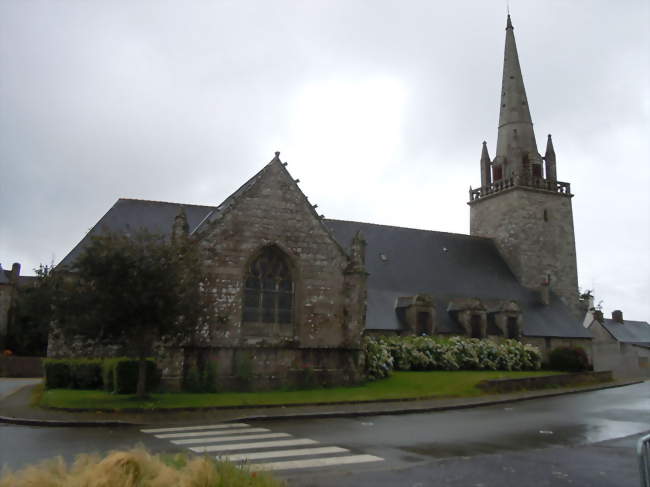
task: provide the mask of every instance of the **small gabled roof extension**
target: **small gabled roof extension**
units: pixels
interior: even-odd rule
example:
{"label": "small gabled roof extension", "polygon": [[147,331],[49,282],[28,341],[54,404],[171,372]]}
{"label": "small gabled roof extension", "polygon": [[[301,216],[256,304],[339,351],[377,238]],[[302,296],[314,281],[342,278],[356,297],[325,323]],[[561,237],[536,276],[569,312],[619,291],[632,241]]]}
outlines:
{"label": "small gabled roof extension", "polygon": [[619,342],[624,343],[643,345],[650,345],[650,326],[649,322],[625,320],[623,324],[611,319],[604,319],[602,323],[603,327]]}

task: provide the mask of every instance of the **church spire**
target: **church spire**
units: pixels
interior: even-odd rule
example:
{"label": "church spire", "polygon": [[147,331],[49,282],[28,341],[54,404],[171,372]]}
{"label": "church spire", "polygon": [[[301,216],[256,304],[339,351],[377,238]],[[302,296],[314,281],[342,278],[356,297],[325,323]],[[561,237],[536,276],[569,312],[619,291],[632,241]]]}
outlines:
{"label": "church spire", "polygon": [[496,159],[497,164],[505,163],[505,175],[508,177],[521,172],[522,164],[541,162],[537,149],[533,126],[525,90],[516,44],[513,27],[510,15],[507,15],[507,21],[502,84]]}

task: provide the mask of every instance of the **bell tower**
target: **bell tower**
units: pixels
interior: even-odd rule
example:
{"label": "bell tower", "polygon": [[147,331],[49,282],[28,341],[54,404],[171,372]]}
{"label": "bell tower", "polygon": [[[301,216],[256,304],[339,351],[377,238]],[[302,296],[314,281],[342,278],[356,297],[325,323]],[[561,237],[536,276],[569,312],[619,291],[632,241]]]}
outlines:
{"label": "bell tower", "polygon": [[556,159],[551,136],[548,137],[545,155],[541,156],[538,150],[518,56],[511,18],[508,14],[507,21],[497,145],[494,159],[490,158],[486,142],[483,143],[480,161],[481,186],[469,192],[470,220],[470,235],[492,238],[513,272],[523,286],[533,289],[550,289],[578,314],[578,291],[576,258],[570,184],[557,180]]}

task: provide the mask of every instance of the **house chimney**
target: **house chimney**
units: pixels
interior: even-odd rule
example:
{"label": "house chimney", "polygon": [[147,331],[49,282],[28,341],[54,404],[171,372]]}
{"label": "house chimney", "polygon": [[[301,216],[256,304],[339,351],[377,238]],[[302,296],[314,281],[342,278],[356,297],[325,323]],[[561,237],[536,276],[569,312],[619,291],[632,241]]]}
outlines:
{"label": "house chimney", "polygon": [[15,285],[18,281],[18,279],[20,275],[21,265],[18,263],[13,263],[10,276],[10,279]]}
{"label": "house chimney", "polygon": [[618,323],[622,324],[624,323],[623,316],[623,312],[620,310],[615,310],[613,311],[612,312],[612,320]]}
{"label": "house chimney", "polygon": [[593,312],[593,316],[595,320],[601,323],[605,322],[604,321],[604,319],[602,311],[599,309],[594,309]]}

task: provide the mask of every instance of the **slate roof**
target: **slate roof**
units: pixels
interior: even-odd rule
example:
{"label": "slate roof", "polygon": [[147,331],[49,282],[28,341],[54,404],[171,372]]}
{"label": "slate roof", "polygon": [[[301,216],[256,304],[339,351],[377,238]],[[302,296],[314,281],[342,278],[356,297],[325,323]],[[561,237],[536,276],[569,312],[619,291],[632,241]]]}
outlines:
{"label": "slate roof", "polygon": [[433,296],[437,308],[438,331],[444,333],[463,333],[447,310],[450,300],[457,298],[478,298],[489,308],[495,301],[516,300],[524,315],[524,336],[591,338],[590,332],[584,329],[580,321],[572,318],[568,309],[557,296],[552,294],[550,304],[546,306],[540,303],[536,292],[527,289],[520,285],[500,255],[491,239],[457,234],[339,220],[325,220],[325,224],[330,228],[344,248],[348,248],[356,232],[360,229],[366,240],[366,269],[368,273],[368,303],[366,328],[380,330],[399,330],[401,325],[395,312],[397,298],[423,293]]}
{"label": "slate roof", "polygon": [[603,323],[601,323],[606,330],[619,342],[641,345],[650,346],[650,326],[649,322],[625,320],[622,324],[611,319],[604,319]]}
{"label": "slate roof", "polygon": [[[551,303],[547,306],[540,304],[536,293],[521,286],[509,269],[490,239],[465,235],[338,220],[324,220],[325,225],[344,249],[348,249],[355,232],[361,230],[367,242],[366,267],[369,273],[368,292],[367,329],[399,330],[401,326],[395,311],[396,299],[424,292],[434,297],[438,314],[438,330],[443,333],[463,333],[446,309],[451,299],[477,297],[489,308],[498,300],[516,300],[524,315],[524,335],[531,336],[567,337],[591,338],[590,332],[581,326],[581,322],[570,317],[569,311],[556,295],[551,295]],[[119,199],[61,262],[59,266],[70,267],[92,236],[106,231],[129,232],[143,229],[163,235],[170,235],[174,220],[183,206],[191,232],[196,231],[204,222],[213,219],[216,213],[225,210],[235,198],[257,179],[262,170],[217,207],[131,199]]]}
{"label": "slate roof", "polygon": [[163,202],[120,198],[111,208],[58,265],[70,268],[81,251],[89,242],[92,236],[107,232],[126,233],[145,229],[150,232],[170,237],[175,218],[179,213],[180,209],[184,208],[189,226],[191,231],[197,227],[215,207]]}

